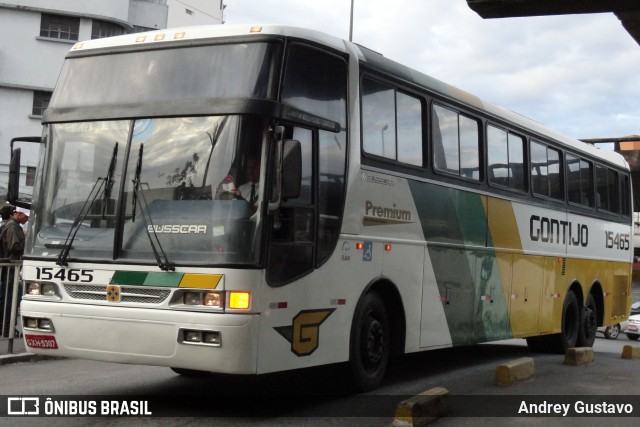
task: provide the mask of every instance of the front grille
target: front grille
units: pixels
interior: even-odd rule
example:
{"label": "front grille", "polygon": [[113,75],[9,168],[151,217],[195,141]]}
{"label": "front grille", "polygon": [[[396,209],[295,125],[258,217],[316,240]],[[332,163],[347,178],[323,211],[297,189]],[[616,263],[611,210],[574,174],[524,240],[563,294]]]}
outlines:
{"label": "front grille", "polygon": [[[161,289],[142,287],[122,286],[120,290],[121,303],[159,304],[163,303],[169,296],[172,290],[166,289]],[[74,299],[79,300],[102,301],[107,301],[107,287],[103,285],[98,286],[91,285],[64,284],[65,292]]]}

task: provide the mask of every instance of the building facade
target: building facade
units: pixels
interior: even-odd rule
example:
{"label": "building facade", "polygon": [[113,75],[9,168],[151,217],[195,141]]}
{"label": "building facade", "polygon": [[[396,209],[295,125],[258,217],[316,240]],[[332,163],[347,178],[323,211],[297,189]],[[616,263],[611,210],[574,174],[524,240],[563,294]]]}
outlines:
{"label": "building facade", "polygon": [[[42,114],[48,103],[66,54],[77,41],[113,36],[123,34],[179,26],[223,23],[223,0],[4,0],[0,4],[0,204],[6,195],[10,154],[9,143],[12,137],[40,135]],[[36,144],[19,144],[22,151],[21,191],[27,195],[31,192],[37,164],[38,148]]]}

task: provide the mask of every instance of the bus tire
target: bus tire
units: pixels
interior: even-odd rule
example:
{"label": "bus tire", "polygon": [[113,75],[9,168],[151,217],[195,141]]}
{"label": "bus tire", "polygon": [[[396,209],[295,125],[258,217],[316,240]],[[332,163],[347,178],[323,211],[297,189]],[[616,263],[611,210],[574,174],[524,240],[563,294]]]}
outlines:
{"label": "bus tire", "polygon": [[557,334],[530,337],[526,339],[529,349],[533,352],[539,352],[560,354],[564,354],[568,348],[575,347],[578,341],[579,330],[581,325],[578,299],[573,291],[568,291],[563,304],[561,324],[561,333]]}
{"label": "bus tire", "polygon": [[580,322],[577,345],[580,347],[592,347],[595,341],[598,319],[597,307],[594,296],[590,293],[587,298],[586,302],[581,311]]}
{"label": "bus tire", "polygon": [[390,339],[390,330],[387,311],[383,301],[377,293],[371,292],[363,296],[356,308],[351,330],[350,349],[350,358],[349,365],[352,384],[358,391],[367,391],[376,388],[382,381],[388,364],[391,344]]}
{"label": "bus tire", "polygon": [[569,348],[576,347],[578,342],[581,324],[581,312],[577,297],[573,291],[569,290],[566,295],[563,305],[562,316],[561,332],[559,335],[559,342],[557,348],[555,349],[557,353],[564,353]]}

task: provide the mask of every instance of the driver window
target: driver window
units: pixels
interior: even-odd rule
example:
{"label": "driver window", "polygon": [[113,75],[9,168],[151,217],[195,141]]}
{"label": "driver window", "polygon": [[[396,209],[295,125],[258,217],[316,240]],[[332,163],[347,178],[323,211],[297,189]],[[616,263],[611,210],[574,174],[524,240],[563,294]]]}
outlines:
{"label": "driver window", "polygon": [[298,198],[284,200],[277,214],[280,222],[280,227],[272,227],[271,243],[269,252],[267,273],[268,279],[272,286],[281,286],[307,273],[313,269],[313,262],[315,250],[315,224],[316,210],[314,205],[313,182],[313,164],[312,160],[313,146],[313,131],[306,129],[296,128],[286,137],[298,140],[301,146],[302,165],[301,190]]}

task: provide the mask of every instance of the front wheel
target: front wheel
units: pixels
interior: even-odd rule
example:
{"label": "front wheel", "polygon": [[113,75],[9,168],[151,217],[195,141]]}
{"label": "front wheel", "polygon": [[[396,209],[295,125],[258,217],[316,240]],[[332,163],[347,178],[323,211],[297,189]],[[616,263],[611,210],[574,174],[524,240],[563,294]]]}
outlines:
{"label": "front wheel", "polygon": [[604,334],[605,338],[613,340],[617,339],[620,333],[620,324],[616,324],[605,328]]}
{"label": "front wheel", "polygon": [[634,341],[639,339],[640,337],[640,335],[634,334],[626,334],[628,338],[628,339],[633,340],[634,340]]}
{"label": "front wheel", "polygon": [[389,359],[390,347],[390,331],[387,310],[379,295],[373,292],[365,295],[357,306],[351,330],[350,351],[350,371],[353,384],[359,391],[367,391],[376,388],[381,382],[384,376]]}

